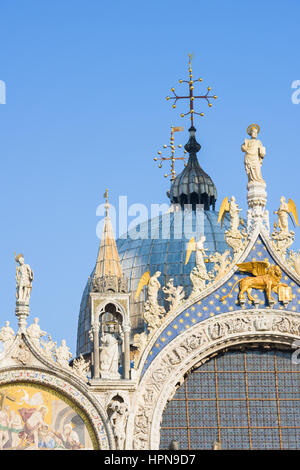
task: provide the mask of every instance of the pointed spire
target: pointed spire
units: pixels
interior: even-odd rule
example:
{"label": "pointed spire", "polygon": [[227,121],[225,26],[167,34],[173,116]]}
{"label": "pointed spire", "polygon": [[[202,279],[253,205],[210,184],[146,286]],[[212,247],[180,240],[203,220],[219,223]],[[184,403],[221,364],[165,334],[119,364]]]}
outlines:
{"label": "pointed spire", "polygon": [[106,189],[104,196],[106,200],[105,206],[106,214],[104,221],[103,231],[97,258],[94,276],[94,286],[95,290],[103,292],[109,290],[117,292],[125,292],[127,289],[127,283],[123,276],[122,270],[112,225],[109,215],[109,209],[110,205],[108,201],[108,190]]}

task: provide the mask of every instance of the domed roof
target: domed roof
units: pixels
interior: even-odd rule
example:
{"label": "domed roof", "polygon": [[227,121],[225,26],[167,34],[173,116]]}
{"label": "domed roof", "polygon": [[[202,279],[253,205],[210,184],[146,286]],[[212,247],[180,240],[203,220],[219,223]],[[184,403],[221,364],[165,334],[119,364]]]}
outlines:
{"label": "domed roof", "polygon": [[[169,194],[171,201],[170,211],[157,217],[140,224],[117,240],[117,245],[122,271],[128,282],[130,297],[130,314],[132,334],[144,331],[143,308],[146,296],[145,288],[136,302],[134,296],[141,276],[148,270],[151,276],[158,271],[162,272],[159,278],[161,286],[166,285],[169,280],[173,278],[174,286],[183,286],[187,298],[191,291],[190,273],[195,265],[195,252],[190,257],[189,262],[185,265],[187,243],[193,236],[197,241],[204,234],[206,238],[204,245],[207,257],[216,252],[222,253],[229,248],[224,239],[224,231],[229,228],[230,222],[228,214],[224,219],[223,228],[218,225],[218,212],[214,211],[217,194],[217,190],[211,178],[202,170],[197,159],[197,153],[201,147],[195,137],[196,129],[192,126],[189,130],[190,136],[185,148],[189,154],[189,160],[185,169],[172,182]],[[90,321],[90,315],[89,294],[93,286],[94,269],[86,285],[81,302],[78,326],[77,347],[77,355],[90,352],[91,348],[89,339]],[[164,300],[162,290],[160,290],[158,300],[162,304]],[[208,262],[208,271],[212,268]],[[188,209],[184,204],[189,204]]]}
{"label": "domed roof", "polygon": [[[128,280],[129,290],[132,294],[130,304],[130,314],[133,334],[143,330],[144,324],[142,315],[146,292],[146,288],[141,294],[138,302],[134,301],[133,297],[141,277],[145,271],[150,271],[151,276],[157,271],[162,272],[159,281],[163,287],[172,277],[176,286],[180,285],[184,287],[186,296],[190,295],[191,289],[190,273],[195,264],[195,252],[192,253],[189,262],[185,266],[186,247],[189,240],[193,235],[197,240],[204,234],[206,238],[204,245],[207,256],[217,251],[223,253],[228,247],[224,238],[224,231],[229,228],[229,216],[225,217],[222,229],[217,223],[219,213],[215,211],[191,211],[168,212],[142,223],[116,241],[123,273]],[[78,326],[77,349],[77,355],[90,351],[88,332],[91,327],[89,311],[89,293],[92,286],[93,271],[85,288],[81,302]],[[160,291],[160,302],[162,302],[162,291]],[[212,268],[208,263],[208,271]]]}

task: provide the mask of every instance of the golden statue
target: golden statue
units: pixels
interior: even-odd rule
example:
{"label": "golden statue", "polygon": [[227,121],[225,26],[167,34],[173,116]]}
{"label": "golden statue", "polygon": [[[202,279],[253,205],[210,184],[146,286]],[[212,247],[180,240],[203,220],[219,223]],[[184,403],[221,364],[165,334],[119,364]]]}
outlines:
{"label": "golden statue", "polygon": [[245,301],[245,293],[247,293],[248,299],[252,302],[256,300],[251,296],[251,290],[254,289],[262,290],[266,292],[268,302],[274,301],[271,294],[272,292],[279,293],[279,288],[283,288],[290,289],[288,285],[280,282],[282,276],[282,272],[279,266],[275,265],[270,265],[268,261],[256,261],[254,262],[246,262],[237,264],[240,272],[247,272],[253,274],[254,277],[250,276],[239,280],[233,285],[229,293],[220,299],[222,301],[226,299],[230,295],[237,284],[239,284],[240,291],[239,294],[239,301]]}
{"label": "golden statue", "polygon": [[204,258],[203,258],[207,250],[204,247],[204,243],[206,239],[206,237],[205,236],[201,236],[198,241],[199,242],[196,242],[194,237],[191,238],[188,243],[186,256],[185,265],[187,264],[190,258],[192,251],[196,251],[196,266],[198,267],[205,268],[205,264]]}

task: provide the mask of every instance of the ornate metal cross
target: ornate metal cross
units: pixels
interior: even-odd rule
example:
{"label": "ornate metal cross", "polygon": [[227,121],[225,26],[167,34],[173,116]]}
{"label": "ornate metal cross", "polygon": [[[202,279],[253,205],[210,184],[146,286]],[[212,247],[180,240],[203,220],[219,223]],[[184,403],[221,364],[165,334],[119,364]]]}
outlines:
{"label": "ornate metal cross", "polygon": [[[165,177],[171,176],[171,180],[172,182],[175,178],[176,173],[174,168],[176,159],[177,160],[186,160],[187,157],[184,156],[180,157],[175,157],[175,151],[176,147],[178,148],[182,148],[181,144],[177,146],[174,145],[174,132],[182,131],[185,129],[182,127],[175,127],[171,126],[171,128],[170,145],[165,145],[162,147],[166,148],[170,148],[171,150],[171,155],[167,157],[162,156],[160,157],[156,157],[155,156],[154,161],[158,161],[159,160],[161,162],[166,161],[170,161],[171,163],[171,173],[169,174],[164,174],[164,178]],[[160,156],[163,153],[160,151],[157,152]],[[163,163],[159,163],[159,168],[161,168]],[[184,151],[184,155],[188,152]]]}
{"label": "ornate metal cross", "polygon": [[189,96],[178,96],[175,92],[175,88],[170,88],[174,95],[173,97],[168,96],[166,98],[166,100],[174,100],[173,108],[176,108],[176,104],[178,100],[183,99],[188,99],[190,103],[190,110],[186,113],[182,113],[181,116],[182,117],[190,115],[191,127],[195,124],[193,119],[195,114],[202,116],[204,116],[204,112],[196,112],[194,109],[194,99],[205,99],[209,107],[213,106],[209,99],[217,99],[217,95],[209,95],[211,90],[211,86],[207,88],[207,93],[204,95],[194,95],[194,83],[198,82],[202,82],[202,77],[194,81],[193,77],[191,64],[192,56],[193,55],[189,54],[189,80],[179,80],[179,83],[188,83],[189,87]]}

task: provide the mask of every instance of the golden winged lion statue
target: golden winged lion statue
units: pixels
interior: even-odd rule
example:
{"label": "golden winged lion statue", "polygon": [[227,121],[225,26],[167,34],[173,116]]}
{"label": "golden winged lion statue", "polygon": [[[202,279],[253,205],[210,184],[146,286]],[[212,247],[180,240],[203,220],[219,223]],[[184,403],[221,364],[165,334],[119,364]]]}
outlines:
{"label": "golden winged lion statue", "polygon": [[252,288],[265,291],[268,302],[273,301],[272,295],[272,291],[278,294],[279,287],[290,288],[287,284],[280,282],[282,277],[282,272],[280,267],[276,265],[272,265],[267,261],[256,261],[254,262],[246,262],[237,264],[240,272],[245,272],[250,273],[253,275],[238,280],[232,287],[229,293],[221,298],[220,301],[224,301],[232,292],[235,286],[239,284],[240,291],[238,297],[240,302],[245,300],[245,293],[247,293],[248,299],[253,302],[255,300],[251,295]]}

